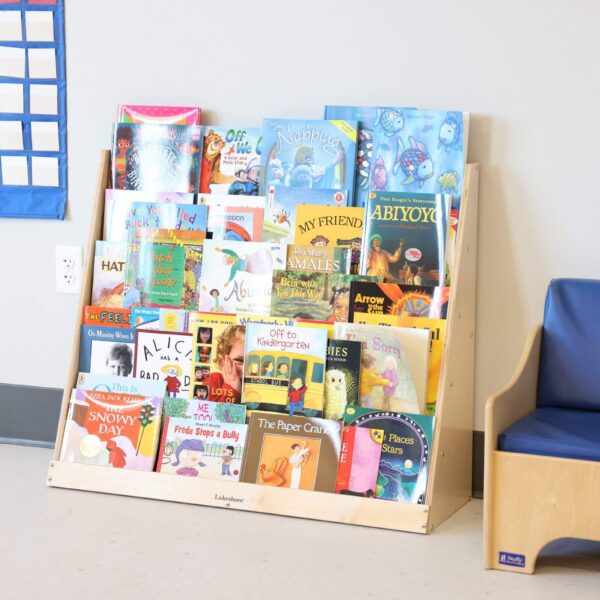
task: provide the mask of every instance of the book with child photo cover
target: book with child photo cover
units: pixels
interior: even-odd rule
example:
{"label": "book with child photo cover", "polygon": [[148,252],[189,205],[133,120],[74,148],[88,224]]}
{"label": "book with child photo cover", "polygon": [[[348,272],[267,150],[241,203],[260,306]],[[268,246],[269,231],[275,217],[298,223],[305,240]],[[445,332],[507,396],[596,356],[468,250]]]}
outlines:
{"label": "book with child photo cover", "polygon": [[125,377],[132,375],[133,367],[133,358],[135,337],[132,329],[108,326],[82,325],[79,358],[79,372],[110,375]]}

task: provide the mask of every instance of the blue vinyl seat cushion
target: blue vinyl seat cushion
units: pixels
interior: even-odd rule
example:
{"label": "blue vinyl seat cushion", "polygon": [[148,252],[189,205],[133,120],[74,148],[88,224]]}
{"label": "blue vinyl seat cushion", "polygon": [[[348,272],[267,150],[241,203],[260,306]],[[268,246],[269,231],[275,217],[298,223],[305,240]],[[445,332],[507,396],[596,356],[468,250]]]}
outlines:
{"label": "blue vinyl seat cushion", "polygon": [[498,442],[498,449],[503,451],[595,461],[600,461],[600,412],[550,407],[541,407],[532,412],[500,434]]}

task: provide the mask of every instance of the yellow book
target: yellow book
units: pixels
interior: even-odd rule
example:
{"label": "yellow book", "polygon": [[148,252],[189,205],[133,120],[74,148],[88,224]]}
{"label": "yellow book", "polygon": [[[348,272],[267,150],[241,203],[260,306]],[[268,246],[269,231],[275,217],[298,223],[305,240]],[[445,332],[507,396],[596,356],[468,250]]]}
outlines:
{"label": "yellow book", "polygon": [[362,241],[364,217],[364,209],[359,207],[330,206],[299,204],[296,209],[295,239],[293,244],[308,246],[335,246],[360,250]]}

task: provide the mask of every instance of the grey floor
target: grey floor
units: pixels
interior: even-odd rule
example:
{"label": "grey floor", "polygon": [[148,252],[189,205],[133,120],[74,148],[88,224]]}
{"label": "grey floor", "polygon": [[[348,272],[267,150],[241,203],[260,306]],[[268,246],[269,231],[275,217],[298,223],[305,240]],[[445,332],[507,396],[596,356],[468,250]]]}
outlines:
{"label": "grey floor", "polygon": [[560,544],[540,560],[537,573],[533,576],[485,571],[482,567],[482,501],[472,501],[428,537],[341,525],[105,495],[46,488],[45,478],[51,451],[38,448],[0,445],[0,598],[12,599],[46,598],[55,599],[169,598],[250,599],[259,598],[304,599],[311,598],[354,599],[372,598],[399,599],[542,598],[546,600],[572,598],[600,598],[600,544]]}

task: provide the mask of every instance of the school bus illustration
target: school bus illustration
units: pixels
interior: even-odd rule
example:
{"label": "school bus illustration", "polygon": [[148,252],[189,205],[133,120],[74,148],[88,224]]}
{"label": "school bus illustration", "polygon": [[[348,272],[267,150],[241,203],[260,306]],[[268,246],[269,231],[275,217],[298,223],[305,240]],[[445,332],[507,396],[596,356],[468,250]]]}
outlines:
{"label": "school bus illustration", "polygon": [[322,414],[323,404],[324,361],[304,354],[296,353],[281,353],[268,351],[252,351],[246,356],[244,370],[244,390],[243,397],[248,409],[255,410],[266,410],[306,416],[318,416]]}

